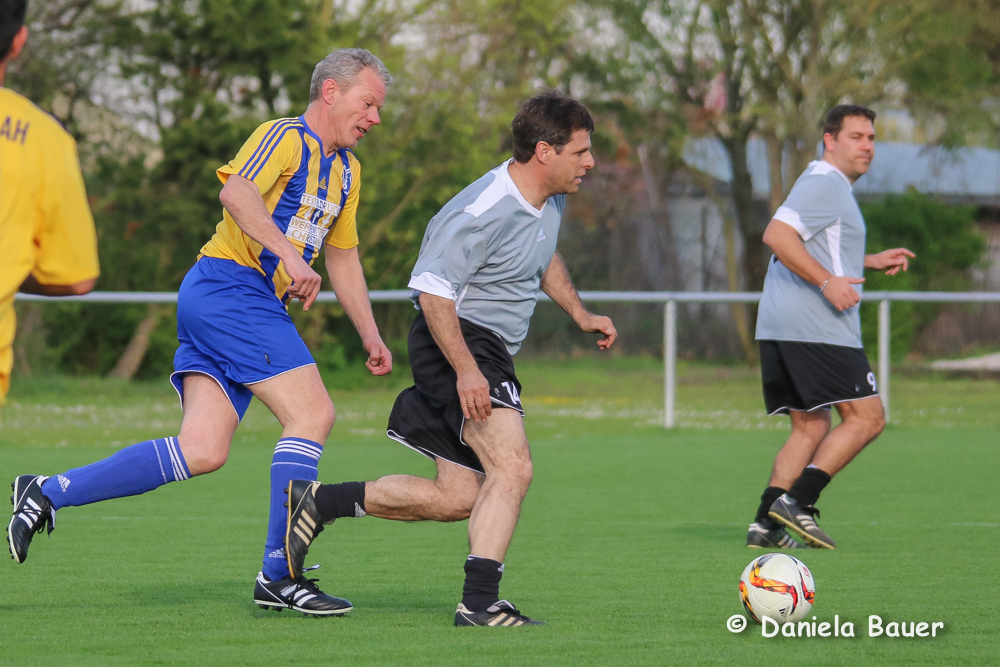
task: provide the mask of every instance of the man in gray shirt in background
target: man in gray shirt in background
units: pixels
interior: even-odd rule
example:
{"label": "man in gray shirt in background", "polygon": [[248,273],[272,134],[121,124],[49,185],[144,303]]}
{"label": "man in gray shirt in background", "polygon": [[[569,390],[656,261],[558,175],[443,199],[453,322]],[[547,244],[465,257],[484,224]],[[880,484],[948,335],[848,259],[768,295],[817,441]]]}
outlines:
{"label": "man in gray shirt in background", "polygon": [[434,480],[408,475],[391,475],[374,481],[331,484],[294,480],[289,486],[289,518],[286,547],[291,576],[299,579],[307,549],[322,527],[338,518],[370,515],[395,520],[469,521],[470,554],[466,560],[464,593],[455,615],[456,626],[483,625],[510,627],[539,623],[521,614],[510,602],[498,599],[503,563],[532,475],[532,461],[523,423],[520,389],[512,359],[526,335],[540,288],[565,310],[583,331],[603,334],[597,346],[608,350],[618,335],[610,319],[590,313],[583,306],[555,246],[566,195],[576,192],[583,176],[594,164],[590,151],[593,119],[584,105],[555,91],[534,95],[522,106],[512,123],[514,156],[455,196],[429,223],[409,284],[418,313],[407,340],[415,385],[401,392],[389,417],[388,436],[435,460],[438,475]]}
{"label": "man in gray shirt in background", "polygon": [[[833,549],[836,543],[815,524],[815,502],[832,477],[878,436],[884,426],[884,414],[875,379],[862,347],[859,306],[864,269],[886,270],[888,276],[907,269],[912,253],[904,247],[865,255],[865,223],[852,191],[852,184],[866,172],[874,156],[874,112],[863,106],[841,105],[828,112],[824,124],[824,150],[822,160],[811,162],[765,230],[764,241],[773,251],[760,304],[756,336],[759,343],[765,404],[769,415],[788,413],[793,431],[774,461],[771,477],[748,533],[747,547],[794,548],[801,546],[787,535],[785,527],[798,535],[809,547]],[[830,405],[835,405],[843,422],[831,431]]]}

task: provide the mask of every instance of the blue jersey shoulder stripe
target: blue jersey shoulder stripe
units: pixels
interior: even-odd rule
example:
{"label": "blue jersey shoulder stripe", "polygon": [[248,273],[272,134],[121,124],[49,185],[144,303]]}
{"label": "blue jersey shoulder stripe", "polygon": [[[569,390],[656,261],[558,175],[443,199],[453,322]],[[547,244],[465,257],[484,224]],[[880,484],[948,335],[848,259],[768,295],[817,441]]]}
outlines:
{"label": "blue jersey shoulder stripe", "polygon": [[270,152],[283,135],[285,130],[297,122],[297,119],[287,119],[275,123],[269,130],[251,157],[239,172],[239,175],[249,179],[254,178],[251,174],[261,163],[261,158],[264,152]]}
{"label": "blue jersey shoulder stripe", "polygon": [[302,129],[302,124],[290,124],[284,127],[283,127],[280,133],[272,143],[267,153],[258,163],[251,174],[247,178],[253,180],[258,174],[272,154],[274,150],[281,141],[286,133],[290,130],[294,129],[298,130]]}
{"label": "blue jersey shoulder stripe", "polygon": [[248,173],[252,170],[262,154],[271,143],[277,133],[281,131],[282,127],[294,121],[296,119],[284,119],[277,122],[270,128],[258,145],[250,159],[246,163],[243,168],[239,171],[239,175],[246,177]]}
{"label": "blue jersey shoulder stripe", "polygon": [[246,170],[251,166],[264,148],[269,143],[270,139],[280,128],[281,124],[288,122],[288,120],[279,120],[269,128],[251,156],[237,174],[243,177]]}

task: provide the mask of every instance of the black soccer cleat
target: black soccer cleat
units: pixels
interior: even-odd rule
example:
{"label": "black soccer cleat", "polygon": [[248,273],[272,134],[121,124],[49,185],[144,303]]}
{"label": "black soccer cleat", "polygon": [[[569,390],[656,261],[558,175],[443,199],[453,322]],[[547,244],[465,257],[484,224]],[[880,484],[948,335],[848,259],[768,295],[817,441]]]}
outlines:
{"label": "black soccer cleat", "polygon": [[12,518],[7,528],[8,545],[12,559],[19,564],[26,560],[29,546],[35,533],[41,533],[47,526],[49,535],[55,527],[55,511],[41,490],[41,484],[49,477],[37,475],[22,475],[17,477],[11,485],[13,492],[11,499],[13,510]]}
{"label": "black soccer cleat", "polygon": [[800,504],[787,494],[783,494],[773,503],[769,511],[770,518],[784,525],[787,529],[800,536],[811,547],[816,548],[835,549],[835,543],[816,523],[814,517],[819,517],[819,511],[813,506]]}
{"label": "black soccer cleat", "polygon": [[289,497],[286,507],[288,508],[286,525],[285,552],[291,579],[299,579],[302,574],[305,557],[312,542],[323,529],[323,525],[316,503],[315,494],[321,482],[302,480],[291,480],[285,491]]}
{"label": "black soccer cleat", "polygon": [[471,626],[514,627],[526,625],[545,625],[544,622],[534,620],[522,614],[508,600],[501,600],[491,605],[485,612],[473,612],[469,610],[460,602],[457,608],[455,618],[455,627]]}
{"label": "black soccer cleat", "polygon": [[347,600],[325,594],[318,587],[315,579],[301,578],[294,580],[289,577],[271,581],[261,572],[257,575],[254,593],[254,601],[260,608],[278,611],[287,608],[309,615],[320,616],[342,615],[352,610],[352,604]]}
{"label": "black soccer cleat", "polygon": [[784,527],[780,527],[770,530],[756,522],[749,525],[747,540],[747,547],[752,548],[769,548],[792,549],[807,548],[799,543],[789,536]]}

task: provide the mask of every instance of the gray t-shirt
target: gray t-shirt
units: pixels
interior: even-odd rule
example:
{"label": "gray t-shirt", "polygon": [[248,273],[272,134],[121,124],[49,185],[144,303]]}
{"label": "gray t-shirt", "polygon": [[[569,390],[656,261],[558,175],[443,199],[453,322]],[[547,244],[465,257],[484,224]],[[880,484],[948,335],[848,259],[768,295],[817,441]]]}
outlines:
{"label": "gray t-shirt", "polygon": [[[775,214],[774,218],[791,226],[799,233],[809,254],[834,275],[863,278],[866,228],[848,178],[834,166],[824,161],[813,161],[797,180],[784,203]],[[766,276],[757,322],[756,339],[823,343],[858,348],[862,347],[859,307],[855,306],[840,312],[821,294],[818,288],[792,272],[772,256]],[[862,285],[853,285],[860,295]]]}
{"label": "gray t-shirt", "polygon": [[428,225],[408,286],[413,289],[412,300],[419,309],[418,295],[422,292],[454,300],[458,316],[498,333],[511,355],[516,353],[527,333],[530,319],[536,304],[541,278],[554,256],[565,196],[561,195],[550,197],[540,211],[530,205],[520,193],[508,174],[509,160],[467,187],[444,206]]}

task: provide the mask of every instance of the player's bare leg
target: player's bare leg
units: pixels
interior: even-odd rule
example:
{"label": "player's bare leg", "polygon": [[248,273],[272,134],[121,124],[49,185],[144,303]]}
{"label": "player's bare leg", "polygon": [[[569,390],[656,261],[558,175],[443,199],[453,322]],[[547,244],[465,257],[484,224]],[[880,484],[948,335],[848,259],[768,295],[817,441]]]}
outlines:
{"label": "player's bare leg", "polygon": [[287,372],[264,381],[246,385],[269,409],[283,426],[282,437],[300,437],[321,443],[325,442],[334,424],[335,418],[335,409],[316,366],[308,365]]}
{"label": "player's bare leg", "polygon": [[198,373],[187,373],[183,378],[183,403],[184,413],[180,430],[177,440],[192,476],[205,474],[219,469],[227,460],[233,436],[239,424],[239,420],[226,394],[210,376]]}
{"label": "player's bare leg", "polygon": [[261,607],[279,610],[289,608],[311,615],[340,615],[353,609],[351,603],[346,600],[325,594],[316,586],[316,580],[290,576],[284,548],[287,514],[285,506],[287,486],[292,479],[317,479],[317,466],[323,447],[335,421],[334,407],[315,365],[309,364],[247,387],[271,410],[284,429],[277,443],[271,468],[271,503],[263,567],[256,580],[253,600]]}
{"label": "player's bare leg", "polygon": [[791,432],[782,449],[778,452],[773,465],[769,486],[788,489],[798,477],[803,469],[811,462],[820,444],[830,431],[831,420],[830,411],[821,409],[811,412],[790,410]]}
{"label": "player's bare leg", "polygon": [[819,513],[814,506],[820,494],[832,477],[851,461],[863,448],[877,437],[884,427],[884,415],[881,400],[877,395],[867,398],[836,404],[843,421],[823,439],[811,461],[784,495],[776,499],[769,512],[769,516],[800,536],[813,547],[833,549],[836,543],[814,522]]}
{"label": "player's bare leg", "polygon": [[503,562],[518,519],[522,502],[532,479],[532,465],[529,446],[524,430],[522,416],[516,410],[495,408],[486,422],[466,422],[463,435],[482,463],[487,476],[473,507],[469,522],[469,539],[471,553],[477,556]]}
{"label": "player's bare leg", "polygon": [[434,480],[412,475],[389,475],[365,484],[365,512],[369,515],[390,520],[413,521],[431,520],[441,522],[450,522],[468,519],[485,480],[483,475],[440,458],[436,458],[437,475]]}
{"label": "player's bare leg", "polygon": [[822,440],[830,432],[830,414],[828,410],[809,411],[789,410],[792,429],[786,442],[775,458],[768,486],[762,494],[754,521],[748,528],[747,546],[753,548],[801,548],[800,544],[791,538],[780,523],[770,518],[769,513],[774,502],[789,489],[812,459]]}
{"label": "player's bare leg", "polygon": [[879,396],[835,404],[843,422],[832,430],[821,442],[811,463],[832,477],[844,467],[882,432],[885,425],[883,405]]}
{"label": "player's bare leg", "polygon": [[503,562],[519,517],[521,505],[531,483],[533,472],[529,445],[524,431],[522,415],[514,409],[494,408],[490,417],[484,422],[466,422],[463,434],[483,465],[487,477],[474,504],[469,523],[470,555],[465,564],[466,575],[462,601],[458,606],[455,617],[455,626],[479,626],[484,625],[510,627],[540,623],[523,615],[508,601],[499,599],[499,586],[504,568]]}

